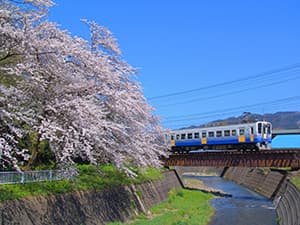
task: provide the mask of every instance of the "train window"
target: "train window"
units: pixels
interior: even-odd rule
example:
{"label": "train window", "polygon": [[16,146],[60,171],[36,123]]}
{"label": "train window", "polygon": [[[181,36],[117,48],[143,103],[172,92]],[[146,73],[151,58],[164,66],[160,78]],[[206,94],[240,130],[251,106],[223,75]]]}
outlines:
{"label": "train window", "polygon": [[265,124],[264,123],[263,130],[264,134],[268,133],[267,132],[267,128]]}
{"label": "train window", "polygon": [[250,134],[254,134],[254,128],[252,126],[250,129]]}
{"label": "train window", "polygon": [[180,135],[178,133],[176,136],[176,140],[179,140],[180,139]]}
{"label": "train window", "polygon": [[193,134],[192,133],[188,133],[187,137],[188,139],[192,139],[193,138]]}
{"label": "train window", "polygon": [[261,134],[262,132],[262,123],[258,123],[258,133]]}
{"label": "train window", "polygon": [[224,132],[224,136],[230,136],[230,130],[225,130]]}
{"label": "train window", "polygon": [[231,130],[231,132],[232,136],[236,136],[237,133],[236,130]]}
{"label": "train window", "polygon": [[214,137],[214,133],[215,132],[211,131],[209,132],[208,133],[209,138],[210,137]]}
{"label": "train window", "polygon": [[197,133],[194,133],[194,138],[197,139],[199,138],[199,132],[195,132]]}
{"label": "train window", "polygon": [[240,128],[239,131],[239,135],[244,135],[245,134],[245,130],[242,128]]}
{"label": "train window", "polygon": [[216,131],[216,135],[217,137],[221,137],[222,135],[222,131]]}
{"label": "train window", "polygon": [[[207,135],[206,132],[202,132],[202,138],[206,138]],[[213,132],[212,131],[212,133],[213,133]],[[214,136],[214,135],[213,134],[213,136]]]}
{"label": "train window", "polygon": [[181,138],[183,141],[186,137],[186,134],[181,134]]}
{"label": "train window", "polygon": [[171,135],[171,140],[174,140],[174,135]]}
{"label": "train window", "polygon": [[271,125],[269,124],[267,124],[267,130],[268,134],[271,134]]}

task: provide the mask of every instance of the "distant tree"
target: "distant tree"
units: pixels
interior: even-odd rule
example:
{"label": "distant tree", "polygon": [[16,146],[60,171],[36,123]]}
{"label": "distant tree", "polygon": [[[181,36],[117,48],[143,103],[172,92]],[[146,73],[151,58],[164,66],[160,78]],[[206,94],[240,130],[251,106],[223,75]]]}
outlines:
{"label": "distant tree", "polygon": [[[91,40],[87,41],[78,37],[71,37],[69,33],[59,29],[57,25],[46,20],[48,9],[53,3],[47,0],[34,0],[14,1],[0,0],[0,70],[2,74],[18,77],[14,85],[6,86],[1,84],[0,89],[1,107],[0,120],[4,127],[0,135],[1,165],[11,164],[17,168],[20,163],[26,162],[25,168],[29,169],[37,158],[40,142],[44,140],[48,141],[59,165],[71,164],[78,159],[92,163],[109,162],[121,167],[128,163],[144,166],[148,165],[159,166],[158,156],[164,154],[162,142],[162,131],[158,124],[158,120],[151,113],[152,108],[148,105],[142,94],[140,85],[131,78],[136,71],[121,58],[121,53],[115,39],[107,29],[87,20],[83,20],[89,27],[91,31]],[[18,138],[29,132],[37,132],[36,145],[31,152],[18,148]]]}

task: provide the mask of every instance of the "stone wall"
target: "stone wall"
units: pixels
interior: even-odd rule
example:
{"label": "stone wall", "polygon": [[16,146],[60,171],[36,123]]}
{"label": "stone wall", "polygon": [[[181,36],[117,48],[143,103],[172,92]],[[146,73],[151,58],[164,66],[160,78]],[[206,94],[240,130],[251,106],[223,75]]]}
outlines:
{"label": "stone wall", "polygon": [[111,188],[106,190],[98,191],[82,191],[71,193],[48,196],[29,197],[23,199],[6,201],[0,204],[0,224],[28,225],[75,224],[105,224],[112,221],[127,221],[138,213],[145,212],[153,205],[165,200],[168,198],[168,192],[173,188],[180,188],[181,185],[174,171],[169,171],[164,174],[165,178],[163,179],[138,185],[131,185],[124,187]]}

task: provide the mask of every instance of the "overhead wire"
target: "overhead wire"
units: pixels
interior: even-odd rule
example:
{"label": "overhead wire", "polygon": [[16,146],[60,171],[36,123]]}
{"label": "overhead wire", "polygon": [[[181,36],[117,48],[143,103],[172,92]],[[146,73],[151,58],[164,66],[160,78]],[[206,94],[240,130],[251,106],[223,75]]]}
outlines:
{"label": "overhead wire", "polygon": [[168,120],[166,117],[164,123],[170,123],[186,121],[207,118],[214,116],[216,115],[214,114],[220,114],[229,113],[240,112],[240,110],[247,110],[260,107],[270,107],[274,106],[279,105],[279,106],[286,103],[290,103],[294,101],[300,101],[300,96],[294,96],[286,98],[285,98],[267,102],[263,102],[255,104],[229,108],[221,110],[208,111],[208,112],[185,115],[174,117],[169,118]]}
{"label": "overhead wire", "polygon": [[300,63],[296,63],[288,66],[283,67],[278,69],[272,70],[258,74],[245,77],[233,80],[205,86],[193,89],[186,90],[178,92],[175,92],[167,94],[155,96],[147,98],[147,99],[151,101],[156,100],[177,96],[193,93],[201,91],[219,87],[231,85],[234,85],[251,80],[254,81],[259,81],[259,79],[269,79],[268,76],[273,76],[273,80],[275,74],[280,75],[287,72],[295,70],[300,69]]}
{"label": "overhead wire", "polygon": [[245,92],[253,90],[256,90],[260,88],[271,87],[269,86],[279,85],[286,82],[295,80],[300,79],[300,74],[298,75],[288,79],[284,79],[277,81],[272,82],[267,84],[264,84],[252,87],[227,92],[209,96],[207,97],[204,96],[204,97],[189,99],[184,101],[180,101],[178,102],[160,105],[156,105],[156,106],[161,108],[175,106],[184,104],[188,104],[201,101],[205,101],[217,98],[230,96],[231,95],[239,94]]}
{"label": "overhead wire", "polygon": [[[180,105],[185,105],[199,101],[204,101],[218,98],[223,98],[228,96],[259,89],[282,84],[287,82],[296,80],[300,78],[300,63],[296,63],[288,66],[258,74],[237,79],[205,86],[198,88],[156,96],[147,99],[151,101],[168,101],[168,104],[160,105],[156,103],[155,105],[160,108],[164,108]],[[187,124],[200,119],[213,118],[226,115],[231,115],[234,113],[240,113],[244,111],[248,111],[258,109],[265,111],[265,107],[269,109],[276,107],[282,109],[292,104],[296,106],[300,96],[294,96],[292,97],[284,98],[271,101],[254,104],[211,111],[178,116],[165,117],[162,121],[164,125],[169,124],[176,124],[177,127],[184,122],[184,126],[189,125]],[[196,95],[201,95],[201,97],[190,97]],[[208,95],[203,95],[206,90]],[[187,100],[179,100],[183,97]],[[212,96],[211,93],[215,93]]]}

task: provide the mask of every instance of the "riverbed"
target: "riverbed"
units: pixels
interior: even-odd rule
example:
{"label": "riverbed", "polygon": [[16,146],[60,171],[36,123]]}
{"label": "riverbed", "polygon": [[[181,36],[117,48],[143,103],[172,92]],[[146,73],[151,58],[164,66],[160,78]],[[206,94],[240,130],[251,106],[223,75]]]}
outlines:
{"label": "riverbed", "polygon": [[274,205],[273,205],[272,201],[248,189],[233,182],[227,181],[219,177],[215,176],[198,176],[193,178],[201,180],[205,185],[211,188],[217,189],[227,193],[233,197],[220,197],[213,199],[211,203],[215,210],[215,214],[210,224],[208,225],[277,225],[277,217]]}

